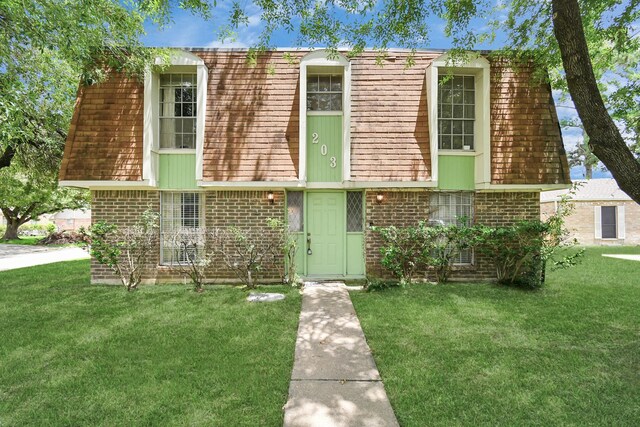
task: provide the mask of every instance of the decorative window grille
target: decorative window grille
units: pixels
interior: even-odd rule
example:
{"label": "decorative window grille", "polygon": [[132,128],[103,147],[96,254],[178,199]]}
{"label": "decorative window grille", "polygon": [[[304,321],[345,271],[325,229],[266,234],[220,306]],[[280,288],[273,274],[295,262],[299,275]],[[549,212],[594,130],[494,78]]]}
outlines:
{"label": "decorative window grille", "polygon": [[288,228],[290,232],[303,232],[304,227],[303,212],[304,207],[303,204],[303,191],[291,191],[287,193]]}
{"label": "decorative window grille", "polygon": [[475,98],[475,81],[473,76],[439,76],[438,103],[439,149],[474,150]]}
{"label": "decorative window grille", "polygon": [[601,224],[602,238],[609,238],[613,239],[617,238],[617,215],[616,206],[601,206]]}
{"label": "decorative window grille", "polygon": [[363,232],[363,213],[362,192],[347,192],[347,232]]}
{"label": "decorative window grille", "polygon": [[[176,233],[180,231],[189,232],[196,232],[201,229],[202,218],[201,207],[201,198],[199,193],[195,193],[161,192],[161,264],[175,264],[184,263],[196,257],[200,248],[195,244],[188,247],[179,244],[175,239]],[[194,241],[200,241],[197,237]]]}
{"label": "decorative window grille", "polygon": [[196,143],[197,89],[197,79],[196,74],[177,74],[172,73],[160,75],[160,149],[195,149]]}
{"label": "decorative window grille", "polygon": [[307,111],[342,111],[342,103],[343,79],[342,75],[336,74],[310,74],[307,78]]}
{"label": "decorative window grille", "polygon": [[[462,223],[466,225],[470,225],[473,219],[473,193],[457,193],[435,192],[430,195],[430,210],[429,223],[432,225],[449,225]],[[457,264],[471,264],[473,260],[473,253],[471,249],[461,251]]]}

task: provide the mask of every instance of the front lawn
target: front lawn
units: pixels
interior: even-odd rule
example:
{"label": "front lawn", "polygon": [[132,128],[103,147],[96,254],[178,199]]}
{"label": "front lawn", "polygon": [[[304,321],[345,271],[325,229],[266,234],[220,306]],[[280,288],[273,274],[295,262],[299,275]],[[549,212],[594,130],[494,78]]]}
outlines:
{"label": "front lawn", "polygon": [[0,240],[0,244],[7,244],[28,245],[37,245],[39,241],[43,239],[45,237],[43,236],[31,236],[29,237],[21,237],[17,239],[4,240]]}
{"label": "front lawn", "polygon": [[259,304],[245,302],[246,293],[236,288],[208,289],[204,294],[196,294],[187,286],[146,286],[130,294],[120,287],[89,285],[89,261],[75,261],[4,272],[0,275],[0,425],[166,425],[273,426],[282,424],[282,408],[287,398],[300,305],[299,292],[283,287],[269,287],[268,291],[286,292],[285,301]]}
{"label": "front lawn", "polygon": [[352,299],[400,424],[404,426],[450,425],[638,425],[640,412],[640,262],[601,257],[602,253],[640,253],[640,248],[621,248],[589,249],[581,265],[572,269],[548,274],[546,289],[539,291],[527,291],[486,284],[421,285],[372,293],[352,293]]}

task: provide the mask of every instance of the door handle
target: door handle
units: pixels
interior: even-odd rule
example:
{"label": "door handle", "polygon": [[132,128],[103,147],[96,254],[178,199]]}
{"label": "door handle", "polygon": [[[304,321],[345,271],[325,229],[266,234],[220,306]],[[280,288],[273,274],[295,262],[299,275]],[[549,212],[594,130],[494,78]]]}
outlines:
{"label": "door handle", "polygon": [[307,233],[307,255],[312,255],[311,242],[311,234],[309,233]]}

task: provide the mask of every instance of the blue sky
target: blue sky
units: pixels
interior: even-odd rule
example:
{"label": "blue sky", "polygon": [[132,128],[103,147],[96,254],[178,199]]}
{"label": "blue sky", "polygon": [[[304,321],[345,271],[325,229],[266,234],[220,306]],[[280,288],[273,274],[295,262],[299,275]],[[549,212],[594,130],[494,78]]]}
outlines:
{"label": "blue sky", "polygon": [[[249,20],[248,26],[237,34],[234,40],[220,41],[219,34],[222,27],[216,19],[207,21],[200,17],[180,9],[174,8],[173,15],[173,22],[161,29],[149,22],[145,26],[147,33],[143,38],[143,42],[148,46],[176,47],[241,48],[247,48],[257,43],[262,27],[260,20],[259,10],[250,4],[247,13]],[[432,16],[427,22],[431,30],[428,48],[446,49],[451,47],[451,42],[444,34],[444,22]],[[296,41],[297,35],[280,31],[273,35],[273,45],[280,47],[294,47],[298,45]],[[560,101],[555,93],[557,112],[561,118],[573,118],[576,114],[571,101]],[[565,146],[568,150],[573,148],[582,138],[580,130],[572,129],[564,129],[563,136]],[[489,49],[501,47],[504,42],[504,36],[498,33],[496,39],[492,44],[485,43],[476,47],[479,49]],[[582,178],[582,169],[573,168],[571,174],[573,179]],[[480,29],[487,24],[481,20],[477,20],[472,24]],[[218,5],[223,11],[227,10],[228,2],[221,1]],[[606,172],[603,176],[610,176]]]}

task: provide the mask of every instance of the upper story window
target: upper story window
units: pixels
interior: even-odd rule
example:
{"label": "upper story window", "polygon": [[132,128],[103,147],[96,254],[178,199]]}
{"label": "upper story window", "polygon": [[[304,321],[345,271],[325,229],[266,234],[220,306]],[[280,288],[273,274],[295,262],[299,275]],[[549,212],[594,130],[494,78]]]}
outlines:
{"label": "upper story window", "polygon": [[343,76],[339,74],[309,74],[307,77],[307,111],[342,111]]}
{"label": "upper story window", "polygon": [[474,150],[475,104],[475,76],[452,75],[440,75],[438,79],[438,103],[439,149],[450,150]]}
{"label": "upper story window", "polygon": [[160,149],[196,149],[197,99],[197,79],[196,74],[174,73],[160,74],[160,104],[159,108],[160,132]]}

